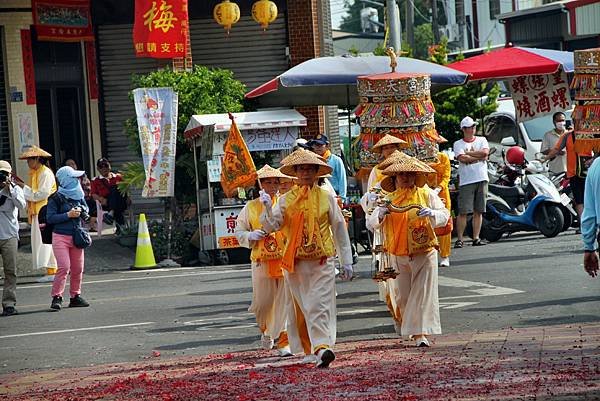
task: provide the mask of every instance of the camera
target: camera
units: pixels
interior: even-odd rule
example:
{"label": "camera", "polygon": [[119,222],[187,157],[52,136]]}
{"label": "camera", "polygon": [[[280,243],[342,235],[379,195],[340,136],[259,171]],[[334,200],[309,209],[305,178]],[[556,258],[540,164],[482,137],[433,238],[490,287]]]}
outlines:
{"label": "camera", "polygon": [[8,183],[9,173],[3,170],[0,170],[0,184],[4,184]]}
{"label": "camera", "polygon": [[78,206],[73,209],[80,211],[80,216],[79,216],[83,221],[87,223],[90,219],[90,215],[84,210],[80,207]]}

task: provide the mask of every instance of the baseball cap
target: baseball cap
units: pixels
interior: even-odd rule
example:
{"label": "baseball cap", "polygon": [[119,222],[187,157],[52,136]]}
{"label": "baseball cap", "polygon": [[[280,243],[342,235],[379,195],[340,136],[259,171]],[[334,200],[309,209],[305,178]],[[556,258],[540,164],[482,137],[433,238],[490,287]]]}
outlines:
{"label": "baseball cap", "polygon": [[328,138],[325,134],[318,134],[316,137],[309,142],[311,145],[314,144],[325,145],[329,143]]}
{"label": "baseball cap", "polygon": [[107,158],[103,157],[99,159],[98,159],[96,163],[96,164],[98,167],[105,164],[110,164],[109,160]]}
{"label": "baseball cap", "polygon": [[12,169],[10,163],[4,160],[0,160],[0,171],[4,171],[10,174],[12,171]]}
{"label": "baseball cap", "polygon": [[83,176],[85,172],[86,171],[76,170],[69,166],[63,166],[56,172],[56,176],[59,181],[62,179],[69,177],[76,178]]}
{"label": "baseball cap", "polygon": [[460,128],[471,127],[479,124],[470,117],[471,116],[467,116],[463,118],[460,123]]}

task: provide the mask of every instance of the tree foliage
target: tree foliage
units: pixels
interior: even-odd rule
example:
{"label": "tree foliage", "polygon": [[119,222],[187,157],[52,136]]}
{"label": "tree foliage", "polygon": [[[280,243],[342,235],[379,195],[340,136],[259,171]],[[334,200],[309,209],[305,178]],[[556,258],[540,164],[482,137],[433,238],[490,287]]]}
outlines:
{"label": "tree foliage", "polygon": [[[177,154],[176,158],[175,189],[176,196],[180,200],[192,201],[195,197],[193,158],[192,150],[184,141],[183,132],[193,114],[208,114],[243,111],[243,98],[245,91],[245,86],[234,78],[233,72],[223,69],[211,68],[195,65],[192,71],[174,71],[169,68],[159,70],[143,75],[133,75],[132,80],[133,88],[172,87],[178,96]],[[126,164],[121,190],[128,190],[130,186],[138,187],[143,184],[144,175],[140,174],[141,162]],[[125,122],[125,133],[130,139],[131,148],[141,156],[141,152],[136,118],[133,116]],[[133,102],[133,93],[130,91],[129,97]]]}
{"label": "tree foliage", "polygon": [[[468,115],[475,119],[480,121],[487,115],[496,110],[497,106],[496,102],[500,89],[497,83],[482,83],[474,82],[461,86],[450,88],[435,94],[432,97],[436,110],[435,114],[436,130],[447,139],[450,146],[455,141],[463,137],[459,126],[461,119]],[[442,40],[441,44],[437,46],[430,56],[430,60],[443,65],[447,64],[447,53],[448,55],[447,40]]]}

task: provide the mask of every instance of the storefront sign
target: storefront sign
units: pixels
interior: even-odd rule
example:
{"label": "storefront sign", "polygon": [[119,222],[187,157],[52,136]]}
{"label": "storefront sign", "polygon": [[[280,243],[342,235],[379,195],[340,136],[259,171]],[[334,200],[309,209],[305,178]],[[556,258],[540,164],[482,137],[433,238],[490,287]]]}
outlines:
{"label": "storefront sign", "polygon": [[220,156],[217,156],[212,159],[207,161],[207,171],[209,182],[220,182],[221,178],[221,168],[223,155]]}
{"label": "storefront sign", "polygon": [[169,58],[186,57],[187,38],[189,31],[187,0],[135,0],[135,17],[133,37],[136,57]]}
{"label": "storefront sign", "polygon": [[89,0],[32,0],[32,11],[34,23],[38,40],[70,42],[83,41],[93,41],[94,37],[92,25]]}
{"label": "storefront sign", "polygon": [[522,76],[514,78],[510,80],[510,88],[515,108],[517,121],[521,122],[568,109],[572,103],[570,96],[568,82],[564,71],[560,70],[553,74]]}
{"label": "storefront sign", "polygon": [[234,206],[230,208],[219,208],[214,211],[215,225],[215,230],[218,249],[236,248],[240,246],[235,234],[235,230],[237,223],[236,221],[240,211],[242,210],[243,206]]}
{"label": "storefront sign", "polygon": [[256,129],[243,131],[242,133],[249,150],[252,151],[264,151],[290,149],[295,145],[295,141],[298,136],[298,127],[280,127],[276,128]]}
{"label": "storefront sign", "polygon": [[174,195],[175,162],[177,135],[178,95],[170,88],[138,88],[133,91],[143,161],[146,172],[146,180],[142,193],[142,197],[165,197]]}

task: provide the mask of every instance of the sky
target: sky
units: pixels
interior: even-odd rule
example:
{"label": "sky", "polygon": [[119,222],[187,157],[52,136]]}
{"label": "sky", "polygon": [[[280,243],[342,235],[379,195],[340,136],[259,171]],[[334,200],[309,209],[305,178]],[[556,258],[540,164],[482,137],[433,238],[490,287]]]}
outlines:
{"label": "sky", "polygon": [[345,10],[343,6],[344,2],[344,0],[330,0],[330,4],[332,20],[332,25],[333,29],[338,29],[341,22],[341,17],[345,14]]}

